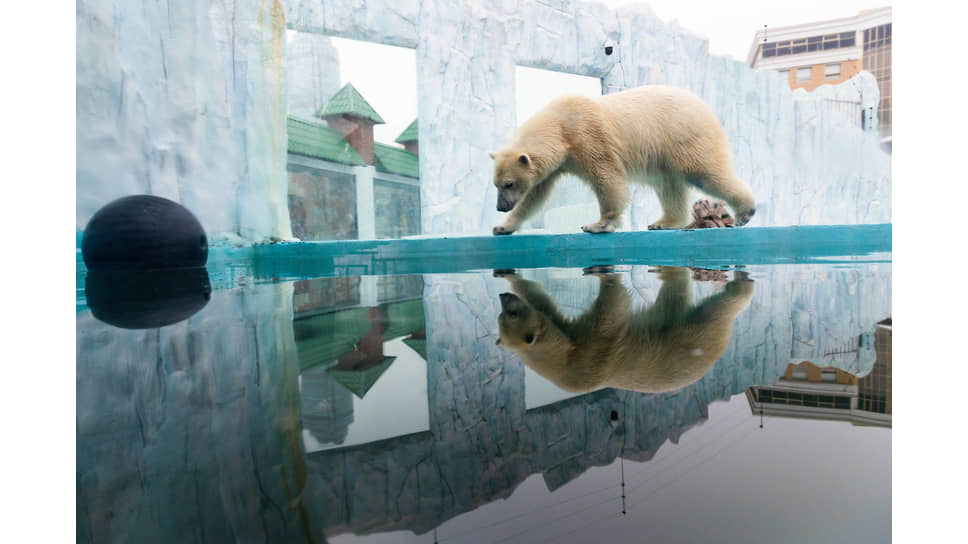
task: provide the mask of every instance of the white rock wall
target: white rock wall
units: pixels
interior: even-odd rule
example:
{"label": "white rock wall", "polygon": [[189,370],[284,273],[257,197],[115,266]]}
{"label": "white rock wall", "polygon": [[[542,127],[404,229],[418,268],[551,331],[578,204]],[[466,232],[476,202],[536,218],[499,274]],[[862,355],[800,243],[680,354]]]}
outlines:
{"label": "white rock wall", "polygon": [[250,243],[276,238],[292,238],[286,199],[285,71],[284,66],[285,31],[283,9],[279,0],[158,1],[78,0],[77,9],[76,224],[80,230],[100,207],[117,198],[132,194],[154,194],[180,202],[197,215],[212,240],[229,239]]}
{"label": "white rock wall", "polygon": [[329,38],[315,33],[296,32],[286,46],[287,102],[287,110],[289,114],[305,118],[311,118],[317,109],[326,103],[340,88],[339,58],[337,49],[333,46]]}

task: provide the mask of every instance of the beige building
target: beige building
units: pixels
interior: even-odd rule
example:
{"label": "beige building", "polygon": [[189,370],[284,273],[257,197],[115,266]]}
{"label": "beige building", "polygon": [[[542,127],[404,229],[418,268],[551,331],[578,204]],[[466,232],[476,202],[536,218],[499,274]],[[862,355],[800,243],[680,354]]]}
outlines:
{"label": "beige building", "polygon": [[892,415],[892,326],[890,318],[878,323],[874,337],[877,359],[869,375],[859,378],[842,370],[831,367],[822,368],[808,361],[789,364],[784,375],[776,384],[755,386],[748,389],[746,394],[753,415],[778,417],[837,420],[848,421],[855,425],[890,427]]}
{"label": "beige building", "polygon": [[886,145],[891,143],[891,117],[892,110],[891,77],[892,13],[891,6],[863,11],[851,17],[782,27],[766,27],[756,33],[747,58],[747,63],[757,70],[774,70],[787,75],[791,89],[803,88],[809,91],[821,85],[842,83],[863,69],[875,75],[881,95],[877,113],[879,134]]}

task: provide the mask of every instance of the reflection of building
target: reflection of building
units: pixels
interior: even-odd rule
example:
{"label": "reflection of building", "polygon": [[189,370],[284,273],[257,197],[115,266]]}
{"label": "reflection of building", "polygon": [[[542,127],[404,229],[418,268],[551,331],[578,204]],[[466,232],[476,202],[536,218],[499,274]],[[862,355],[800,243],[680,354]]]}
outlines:
{"label": "reflection of building", "polygon": [[423,280],[421,276],[384,276],[377,278],[322,278],[297,282],[294,292],[294,312],[293,329],[300,366],[300,407],[304,429],[318,442],[324,444],[342,444],[354,419],[353,395],[362,399],[396,359],[384,355],[384,343],[392,338],[406,337],[405,341],[425,358],[425,324],[423,300]]}
{"label": "reflection of building", "polygon": [[810,90],[827,83],[841,83],[862,70],[870,71],[877,80],[880,96],[877,118],[881,137],[890,145],[892,112],[891,77],[892,11],[891,7],[863,11],[855,16],[840,19],[781,27],[769,27],[757,32],[747,59],[749,65],[755,69],[780,71],[788,76],[790,87]]}
{"label": "reflection of building", "polygon": [[821,368],[809,362],[788,365],[784,377],[771,386],[754,386],[749,388],[746,394],[753,413],[767,416],[818,419],[845,420],[857,425],[891,426],[891,321],[889,317],[878,324],[875,336],[876,362],[870,373],[861,379],[833,367]]}
{"label": "reflection of building", "polygon": [[292,116],[287,117],[289,191],[288,196],[293,235],[303,240],[361,239],[393,238],[420,233],[420,196],[418,160],[416,154],[416,120],[397,139],[405,148],[375,142],[373,126],[385,122],[351,84],[347,84],[314,113],[315,119],[305,119]]}

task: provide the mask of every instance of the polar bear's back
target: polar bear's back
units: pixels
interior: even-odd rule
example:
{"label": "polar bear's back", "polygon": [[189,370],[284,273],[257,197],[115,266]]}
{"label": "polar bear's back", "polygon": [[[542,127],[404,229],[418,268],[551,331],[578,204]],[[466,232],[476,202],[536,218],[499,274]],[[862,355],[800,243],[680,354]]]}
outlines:
{"label": "polar bear's back", "polygon": [[707,105],[694,94],[684,89],[665,86],[645,86],[594,99],[601,108],[603,118],[609,126],[609,131],[619,139],[619,150],[628,165],[633,167],[638,163],[662,163],[684,171],[691,170],[694,162],[702,158],[695,154],[716,154],[724,152],[728,155],[729,145],[722,125]]}

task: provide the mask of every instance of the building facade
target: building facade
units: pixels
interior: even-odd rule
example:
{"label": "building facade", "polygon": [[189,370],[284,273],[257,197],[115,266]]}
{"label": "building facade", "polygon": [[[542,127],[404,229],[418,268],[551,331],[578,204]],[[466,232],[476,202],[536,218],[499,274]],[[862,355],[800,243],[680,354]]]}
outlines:
{"label": "building facade", "polygon": [[890,7],[862,11],[853,17],[781,27],[766,27],[756,33],[747,58],[747,64],[758,70],[774,70],[786,75],[791,89],[802,88],[810,92],[821,85],[842,83],[862,70],[870,71],[876,78],[880,95],[877,113],[877,124],[882,140],[889,145],[891,140],[891,115],[892,111],[891,76],[892,11]]}
{"label": "building facade", "polygon": [[395,238],[419,234],[421,226],[420,181],[416,142],[418,138],[416,119],[396,140],[401,146],[383,144],[374,140],[373,126],[385,122],[349,82],[309,118],[287,116],[287,146],[288,200],[293,236],[304,241]]}
{"label": "building facade", "polygon": [[789,364],[782,378],[772,385],[761,385],[750,387],[746,393],[752,415],[846,421],[856,425],[891,427],[892,418],[892,322],[890,317],[878,323],[874,335],[876,361],[870,373],[860,378],[835,367],[821,367],[808,361]]}

